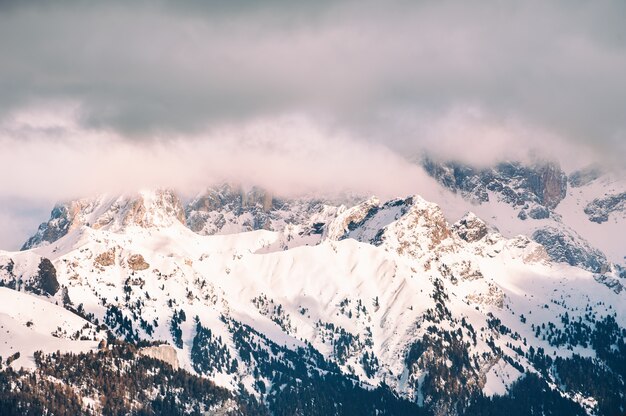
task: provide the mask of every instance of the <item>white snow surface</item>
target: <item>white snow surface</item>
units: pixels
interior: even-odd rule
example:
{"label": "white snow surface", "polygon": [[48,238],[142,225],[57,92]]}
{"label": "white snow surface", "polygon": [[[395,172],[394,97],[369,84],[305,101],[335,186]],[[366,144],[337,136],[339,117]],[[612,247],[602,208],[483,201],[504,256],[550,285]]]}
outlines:
{"label": "white snow surface", "polygon": [[97,338],[93,340],[79,340],[71,339],[71,335],[77,331],[81,331],[85,325],[91,326],[88,322],[76,315],[58,306],[38,297],[6,288],[0,288],[0,354],[5,362],[7,358],[19,351],[21,356],[10,365],[15,368],[34,368],[34,360],[33,355],[35,351],[50,353],[58,350],[68,352],[85,352],[98,346]]}
{"label": "white snow surface", "polygon": [[[487,326],[489,312],[521,337],[494,336],[497,345],[525,365],[529,364],[505,344],[521,347],[524,338],[536,348],[543,347],[549,355],[593,354],[592,350],[578,347],[572,351],[556,348],[534,336],[531,326],[553,321],[558,327],[560,314],[583,315],[588,304],[600,316],[614,312],[620,326],[626,326],[626,293],[618,294],[594,280],[592,273],[566,265],[550,263],[542,247],[517,233],[527,233],[526,225],[504,204],[471,207],[450,194],[440,194],[445,206],[457,204],[455,210],[445,215],[439,206],[414,195],[401,205],[386,205],[374,197],[359,205],[337,209],[324,237],[316,238],[298,234],[298,228],[287,225],[284,231],[255,231],[224,235],[200,236],[175,219],[178,211],[159,204],[145,203],[147,221],[125,221],[123,227],[114,226],[128,218],[128,209],[113,210],[110,199],[104,214],[96,206],[90,209],[104,226],[95,228],[86,221],[52,244],[20,253],[0,253],[15,260],[16,266],[26,268],[31,257],[48,257],[54,264],[60,285],[65,286],[74,305],[80,304],[102,322],[109,306],[116,306],[140,328],[131,306],[141,302],[141,308],[133,310],[146,322],[158,324],[151,335],[139,328],[141,338],[173,342],[169,324],[174,310],[184,309],[187,319],[182,325],[184,347],[177,350],[181,366],[193,372],[189,356],[195,331],[195,316],[230,348],[234,357],[239,356],[221,316],[231,317],[252,327],[277,343],[291,348],[304,345],[305,339],[331,360],[335,359],[331,342],[317,323],[332,323],[362,340],[370,338],[372,344],[353,350],[340,367],[373,387],[383,381],[408,398],[419,395],[408,380],[408,369],[404,359],[411,345],[425,334],[426,325],[420,327],[425,311],[433,306],[434,281],[440,279],[449,298],[447,305],[455,319],[465,318],[480,334],[471,353],[490,352],[486,339],[495,333]],[[96,346],[97,342],[60,339],[51,335],[60,325],[69,334],[82,328],[87,321],[54,304],[59,298],[42,298],[0,287],[0,322],[3,331],[0,350],[3,358],[18,350],[23,354],[13,365],[31,366],[33,351],[82,351]],[[497,226],[506,237],[493,231],[478,241],[468,243],[455,234],[446,218],[459,218],[466,210],[462,207],[476,209],[478,216]],[[484,392],[489,395],[502,394],[522,374],[501,359],[481,369],[485,374]],[[280,325],[254,304],[253,299],[263,295],[282,307],[290,325]],[[364,350],[375,354],[381,366],[373,377],[367,377],[359,361]],[[575,215],[576,188],[558,209],[561,216]],[[234,388],[238,385],[232,375],[219,373],[208,376],[221,385]],[[625,247],[624,234],[607,245],[617,259]],[[141,255],[148,267],[134,270],[128,262],[132,255]],[[239,368],[240,375],[246,386],[252,386],[251,368]],[[594,228],[578,230],[595,243]],[[98,257],[109,252],[112,264],[102,264]],[[453,322],[440,322],[441,329],[452,329]],[[379,210],[370,219],[365,216],[373,206]],[[144,201],[155,200],[147,191],[141,194]],[[350,230],[350,223],[364,222],[358,228]]]}

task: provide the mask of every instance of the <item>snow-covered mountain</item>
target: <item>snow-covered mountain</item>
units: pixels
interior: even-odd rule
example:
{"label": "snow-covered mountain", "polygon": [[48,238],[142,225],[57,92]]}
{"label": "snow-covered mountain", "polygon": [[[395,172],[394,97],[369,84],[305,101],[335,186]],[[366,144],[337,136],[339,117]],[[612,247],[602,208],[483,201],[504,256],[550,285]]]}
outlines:
{"label": "snow-covered mountain", "polygon": [[553,260],[584,268],[597,273],[603,273],[615,266],[623,268],[626,263],[624,247],[626,247],[626,175],[604,172],[598,167],[593,166],[567,174],[554,162],[538,162],[528,165],[517,162],[504,162],[488,168],[475,168],[455,162],[438,162],[425,156],[420,161],[426,171],[444,187],[459,197],[443,203],[447,207],[470,209],[499,229],[502,234],[509,237],[519,234],[530,236],[545,247]]}
{"label": "snow-covered mountain", "polygon": [[170,190],[159,190],[154,192],[140,192],[136,194],[117,196],[102,195],[96,198],[87,198],[60,204],[54,207],[49,220],[41,224],[36,234],[23,245],[22,250],[53,243],[73,230],[85,226],[95,229],[105,229],[119,232],[132,225],[144,227],[161,227],[171,225],[174,221],[185,222],[185,214],[179,198]]}
{"label": "snow-covered mountain", "polygon": [[[161,340],[173,346],[176,354],[149,351],[167,362],[213,382],[244,398],[249,395],[275,414],[316,414],[311,410],[326,405],[324,397],[338,403],[329,413],[346,414],[358,403],[362,414],[453,414],[533,410],[555,415],[567,408],[568,413],[613,414],[626,410],[624,362],[626,355],[626,278],[618,260],[624,256],[623,216],[618,204],[593,202],[617,183],[602,176],[574,180],[553,164],[539,168],[510,164],[489,172],[459,172],[445,164],[430,171],[449,188],[463,195],[472,211],[451,222],[445,203],[461,203],[453,194],[442,199],[443,208],[416,195],[384,201],[374,197],[343,205],[319,199],[282,200],[255,188],[247,192],[228,185],[207,190],[184,206],[172,191],[144,191],[134,195],[86,199],[55,207],[51,217],[25,245],[23,252],[0,252],[0,283],[19,292],[20,305],[32,298],[32,309],[16,314],[12,302],[0,302],[0,316],[18,336],[6,339],[12,349],[24,351],[10,366],[34,366],[36,361],[26,335],[31,330],[60,339],[44,350],[84,351],[110,335],[134,344]],[[585,210],[590,204],[605,207],[607,222],[590,220]],[[611,225],[610,242],[599,244],[598,236]],[[40,321],[42,309],[59,317],[55,322]],[[86,401],[93,404],[97,399],[82,393]]]}

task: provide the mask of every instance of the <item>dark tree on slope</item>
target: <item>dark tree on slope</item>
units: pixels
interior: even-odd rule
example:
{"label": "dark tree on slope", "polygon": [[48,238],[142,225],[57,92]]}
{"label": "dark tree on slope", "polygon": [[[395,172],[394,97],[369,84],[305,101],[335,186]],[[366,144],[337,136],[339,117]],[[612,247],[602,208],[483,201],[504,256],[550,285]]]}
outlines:
{"label": "dark tree on slope", "polygon": [[211,330],[202,326],[197,315],[195,319],[196,325],[196,334],[194,337],[191,352],[191,359],[193,367],[198,373],[210,375],[217,371],[231,374],[236,372],[237,368],[237,361],[231,357],[230,351],[222,341],[221,337],[214,337]]}
{"label": "dark tree on slope", "polygon": [[184,310],[180,309],[179,311],[175,311],[171,320],[170,326],[170,330],[174,341],[175,346],[178,348],[183,348],[182,333],[180,326],[181,323],[186,321],[186,316]]}
{"label": "dark tree on slope", "polygon": [[110,415],[200,415],[211,406],[219,407],[229,400],[236,404],[237,409],[224,414],[233,415],[268,415],[267,410],[249,396],[237,396],[205,379],[191,375],[183,370],[174,370],[162,361],[138,355],[136,347],[130,344],[114,342],[111,349],[79,354],[53,354],[46,357],[40,353],[34,354],[38,371],[31,373],[23,371],[16,372],[8,368],[0,370],[0,414],[4,416],[31,415],[53,415],[57,416],[90,414],[82,403],[82,397],[101,397],[101,411],[97,414]]}

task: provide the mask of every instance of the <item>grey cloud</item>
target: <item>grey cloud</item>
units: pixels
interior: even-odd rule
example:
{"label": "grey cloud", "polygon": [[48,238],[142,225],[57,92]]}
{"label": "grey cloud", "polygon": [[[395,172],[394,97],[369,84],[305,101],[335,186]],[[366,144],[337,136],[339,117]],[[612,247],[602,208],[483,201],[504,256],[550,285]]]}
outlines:
{"label": "grey cloud", "polygon": [[467,105],[482,108],[494,123],[504,123],[511,118],[624,159],[626,126],[623,110],[626,106],[626,30],[622,20],[626,10],[624,2],[479,2],[283,2],[106,2],[57,2],[50,4],[9,2],[0,11],[0,90],[0,111],[4,114],[34,103],[79,102],[85,127],[116,130],[130,137],[162,133],[185,134],[225,122],[274,116],[286,113],[302,113],[328,121],[359,136],[403,150],[419,149],[423,138],[416,134],[415,123],[424,123]]}
{"label": "grey cloud", "polygon": [[6,198],[0,195],[0,250],[18,250],[22,241],[28,236],[33,234],[37,229],[38,224],[47,216],[54,201],[46,200],[35,200],[16,198]]}

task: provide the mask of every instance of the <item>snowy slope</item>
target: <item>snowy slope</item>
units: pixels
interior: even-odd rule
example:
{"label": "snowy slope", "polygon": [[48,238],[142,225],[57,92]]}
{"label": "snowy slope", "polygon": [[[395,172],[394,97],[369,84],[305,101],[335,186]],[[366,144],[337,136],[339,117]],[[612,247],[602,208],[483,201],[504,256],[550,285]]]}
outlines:
{"label": "snowy slope", "polygon": [[624,270],[626,250],[626,177],[623,172],[606,173],[596,166],[570,173],[568,177],[553,163],[540,162],[527,166],[514,162],[505,162],[489,168],[476,169],[453,162],[436,162],[426,158],[420,162],[428,173],[440,183],[443,191],[433,199],[443,207],[449,220],[454,222],[467,211],[473,211],[509,239],[517,235],[526,235],[545,246],[552,260],[578,266],[599,274],[598,278],[608,282],[618,288],[623,286],[618,277],[625,276]]}
{"label": "snowy slope", "polygon": [[[133,341],[140,339],[164,340],[176,347],[180,366],[234,390],[241,382],[251,393],[261,396],[276,387],[270,367],[272,363],[292,360],[290,351],[319,351],[328,362],[336,363],[342,372],[371,387],[383,382],[400,394],[422,405],[445,409],[470,394],[502,394],[526,372],[542,372],[529,353],[541,349],[550,357],[595,356],[596,349],[577,335],[591,336],[598,322],[616,322],[619,328],[626,327],[626,291],[617,292],[599,282],[592,272],[551,261],[544,247],[523,236],[505,238],[471,213],[455,224],[449,224],[442,208],[417,196],[384,201],[373,198],[351,207],[339,207],[319,221],[320,233],[309,233],[302,224],[287,224],[282,231],[261,230],[225,235],[198,235],[181,222],[179,204],[165,192],[145,192],[138,194],[139,201],[126,198],[91,206],[79,218],[90,216],[53,243],[21,253],[4,253],[25,278],[36,269],[24,266],[33,258],[51,259],[61,290],[47,300],[62,303],[62,293],[66,293],[73,308],[79,308],[94,322],[106,324],[117,336]],[[439,384],[433,374],[454,370],[458,384]],[[17,335],[8,347],[25,348]],[[559,388],[553,375],[543,375],[548,382]],[[200,340],[201,327],[211,332]],[[313,366],[325,365],[308,357]],[[463,365],[448,366],[460,359]],[[572,394],[561,387],[566,398]]]}
{"label": "snowy slope", "polygon": [[30,295],[5,288],[0,288],[0,354],[6,363],[7,358],[19,351],[20,357],[11,364],[14,368],[31,368],[35,365],[33,355],[35,351],[50,353],[58,350],[68,352],[81,352],[96,348],[100,339],[105,335],[98,332],[91,323],[68,311],[43,299]]}
{"label": "snowy slope", "polygon": [[557,208],[555,212],[561,216],[561,221],[565,224],[572,224],[575,229],[581,236],[603,252],[610,261],[620,264],[626,264],[626,209],[613,211],[609,216],[608,221],[598,223],[590,220],[589,215],[585,213],[585,209],[593,200],[607,196],[621,193],[626,191],[626,181],[614,175],[603,175],[595,180],[580,187],[569,187],[567,196]]}

